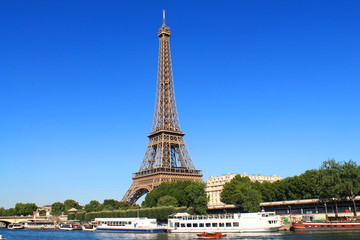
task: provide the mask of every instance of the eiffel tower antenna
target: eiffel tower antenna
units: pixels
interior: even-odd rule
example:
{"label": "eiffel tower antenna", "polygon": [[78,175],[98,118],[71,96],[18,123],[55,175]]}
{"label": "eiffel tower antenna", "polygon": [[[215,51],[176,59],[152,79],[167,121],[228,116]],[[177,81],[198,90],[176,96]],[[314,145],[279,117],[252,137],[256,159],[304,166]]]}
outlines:
{"label": "eiffel tower antenna", "polygon": [[161,11],[163,12],[163,24],[161,25],[165,26],[166,24],[166,16],[165,15],[166,11],[165,10]]}
{"label": "eiffel tower antenna", "polygon": [[156,101],[152,128],[152,132],[148,135],[149,141],[142,163],[138,171],[133,174],[132,183],[130,187],[124,196],[122,201],[136,202],[141,196],[151,191],[163,182],[186,180],[202,182],[202,176],[201,171],[196,169],[188,151],[183,137],[185,134],[181,131],[177,112],[173,79],[170,49],[170,28],[166,26],[165,9],[163,13],[162,25],[158,31],[158,35],[160,44],[159,49],[158,71],[156,97]]}

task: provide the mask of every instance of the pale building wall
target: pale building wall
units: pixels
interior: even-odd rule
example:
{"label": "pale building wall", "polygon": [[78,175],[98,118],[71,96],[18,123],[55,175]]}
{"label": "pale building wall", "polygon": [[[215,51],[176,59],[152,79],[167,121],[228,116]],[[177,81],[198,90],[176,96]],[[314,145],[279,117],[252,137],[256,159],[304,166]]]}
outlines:
{"label": "pale building wall", "polygon": [[277,181],[282,179],[282,178],[278,176],[250,175],[246,173],[242,174],[228,173],[228,174],[220,176],[214,177],[209,177],[206,186],[206,191],[207,195],[209,198],[208,206],[215,206],[226,205],[220,201],[220,194],[222,191],[224,184],[231,181],[236,175],[239,175],[243,177],[249,177],[251,181],[257,181],[261,182],[266,181],[272,182]]}

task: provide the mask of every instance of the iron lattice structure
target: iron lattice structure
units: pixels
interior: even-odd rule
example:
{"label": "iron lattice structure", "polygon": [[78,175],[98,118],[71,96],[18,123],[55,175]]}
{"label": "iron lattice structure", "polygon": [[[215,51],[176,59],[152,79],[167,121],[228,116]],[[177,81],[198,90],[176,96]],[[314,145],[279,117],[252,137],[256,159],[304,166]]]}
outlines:
{"label": "iron lattice structure", "polygon": [[156,100],[152,131],[148,136],[149,142],[141,165],[139,171],[133,174],[132,183],[130,187],[124,196],[122,201],[136,202],[141,196],[152,190],[163,182],[185,180],[202,181],[202,176],[201,171],[196,169],[190,156],[183,138],[185,134],[181,131],[177,112],[173,79],[170,49],[170,28],[166,26],[165,17],[165,11],[163,11],[163,23],[158,32],[159,41],[160,43],[159,50],[158,73]]}

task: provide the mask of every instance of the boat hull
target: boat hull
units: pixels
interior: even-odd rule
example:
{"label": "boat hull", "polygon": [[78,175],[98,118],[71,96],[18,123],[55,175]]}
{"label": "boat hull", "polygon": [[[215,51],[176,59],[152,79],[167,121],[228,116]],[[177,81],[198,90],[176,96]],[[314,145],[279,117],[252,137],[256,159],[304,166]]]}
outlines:
{"label": "boat hull", "polygon": [[10,224],[7,228],[12,230],[23,229],[24,229],[24,226],[22,225],[15,224],[17,225]]}
{"label": "boat hull", "polygon": [[157,229],[153,229],[139,228],[134,229],[130,228],[122,228],[124,229],[116,228],[96,228],[95,232],[109,232],[126,233],[160,233],[165,231],[166,230],[161,228]]}
{"label": "boat hull", "polygon": [[97,223],[96,232],[104,232],[127,233],[160,233],[165,231],[165,227],[159,226],[156,219],[142,218],[95,218],[95,222]]}
{"label": "boat hull", "polygon": [[58,228],[55,226],[50,226],[46,227],[36,226],[32,227],[26,226],[23,228],[31,230],[53,230]]}
{"label": "boat hull", "polygon": [[295,231],[316,231],[337,230],[360,230],[360,222],[302,222],[298,223],[293,223],[291,228]]}
{"label": "boat hull", "polygon": [[167,231],[173,233],[205,233],[209,232],[230,233],[257,232],[277,232],[282,226],[281,218],[273,212],[259,212],[257,213],[246,213],[224,214],[196,215],[190,215],[186,213],[178,213],[171,216],[168,221]]}
{"label": "boat hull", "polygon": [[97,229],[94,227],[84,227],[83,225],[82,230],[85,231],[94,231]]}
{"label": "boat hull", "polygon": [[79,230],[83,230],[80,228],[61,228],[61,227],[58,229],[63,230],[70,231]]}
{"label": "boat hull", "polygon": [[173,229],[167,228],[166,231],[172,233],[195,233],[212,232],[231,233],[236,233],[255,232],[277,232],[281,227],[280,225],[279,227],[265,228],[244,228],[232,229],[228,229],[224,228],[224,229],[218,228],[214,229],[212,228],[200,228],[196,229],[192,228],[193,229]]}

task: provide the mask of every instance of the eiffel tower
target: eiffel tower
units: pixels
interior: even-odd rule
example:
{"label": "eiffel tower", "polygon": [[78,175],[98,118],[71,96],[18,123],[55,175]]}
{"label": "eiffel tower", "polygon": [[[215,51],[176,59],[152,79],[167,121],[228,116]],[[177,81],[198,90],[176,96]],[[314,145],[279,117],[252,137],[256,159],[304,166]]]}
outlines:
{"label": "eiffel tower", "polygon": [[166,26],[165,11],[163,11],[163,20],[162,25],[158,31],[158,35],[160,43],[158,66],[158,72],[156,100],[152,131],[148,136],[149,140],[145,155],[139,170],[133,174],[132,183],[122,200],[134,203],[142,196],[151,191],[163,182],[189,180],[201,182],[202,178],[201,170],[197,170],[190,156],[183,138],[185,134],[181,131],[176,107],[170,50],[170,28]]}

